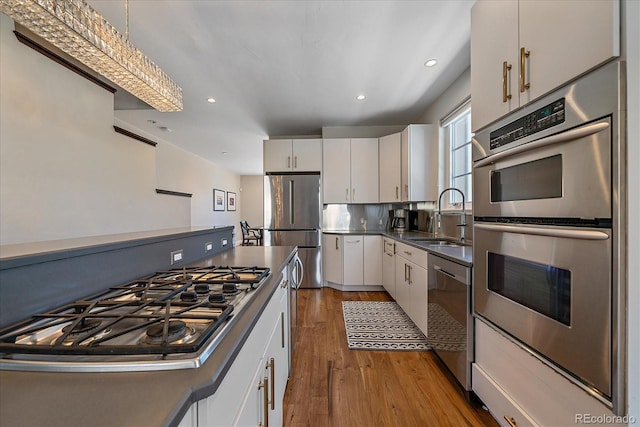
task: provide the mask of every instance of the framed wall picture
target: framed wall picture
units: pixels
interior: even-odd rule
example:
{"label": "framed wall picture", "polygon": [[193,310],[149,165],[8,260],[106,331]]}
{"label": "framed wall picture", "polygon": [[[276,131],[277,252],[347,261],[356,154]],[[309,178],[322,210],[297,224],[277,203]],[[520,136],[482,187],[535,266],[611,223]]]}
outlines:
{"label": "framed wall picture", "polygon": [[230,211],[235,211],[236,209],[236,193],[234,192],[227,192],[227,210]]}
{"label": "framed wall picture", "polygon": [[216,211],[224,211],[225,209],[225,191],[216,189],[214,189],[213,192],[213,210]]}

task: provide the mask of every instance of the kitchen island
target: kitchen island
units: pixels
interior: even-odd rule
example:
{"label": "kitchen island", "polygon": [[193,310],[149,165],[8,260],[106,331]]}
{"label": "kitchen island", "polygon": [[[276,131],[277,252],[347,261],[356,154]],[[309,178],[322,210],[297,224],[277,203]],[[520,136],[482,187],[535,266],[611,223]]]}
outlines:
{"label": "kitchen island", "polygon": [[253,296],[240,312],[232,316],[222,338],[204,364],[196,369],[138,372],[46,372],[0,371],[0,425],[15,426],[35,426],[39,425],[56,426],[82,425],[103,426],[177,426],[194,403],[214,395],[226,374],[233,365],[235,359],[279,285],[282,271],[295,253],[295,247],[237,247],[193,263],[198,266],[221,265],[255,265],[270,268],[271,274],[254,292]]}

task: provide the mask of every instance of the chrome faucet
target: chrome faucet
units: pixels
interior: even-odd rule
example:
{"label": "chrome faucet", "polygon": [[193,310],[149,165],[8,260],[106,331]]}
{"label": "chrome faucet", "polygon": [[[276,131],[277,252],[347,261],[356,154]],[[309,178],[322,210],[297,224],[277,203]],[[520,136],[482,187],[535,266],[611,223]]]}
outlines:
{"label": "chrome faucet", "polygon": [[436,233],[440,229],[442,212],[441,207],[441,200],[443,195],[448,191],[455,191],[459,192],[462,198],[461,219],[461,223],[456,225],[461,227],[461,233],[460,240],[464,242],[465,240],[466,217],[465,214],[465,196],[463,192],[457,188],[451,187],[443,190],[440,194],[438,200],[438,223]]}

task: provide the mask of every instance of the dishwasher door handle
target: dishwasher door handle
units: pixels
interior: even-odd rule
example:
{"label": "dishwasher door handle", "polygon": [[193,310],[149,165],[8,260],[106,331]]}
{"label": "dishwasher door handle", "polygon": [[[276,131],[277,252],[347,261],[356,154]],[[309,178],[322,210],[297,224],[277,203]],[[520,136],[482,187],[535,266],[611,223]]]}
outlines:
{"label": "dishwasher door handle", "polygon": [[440,267],[436,265],[435,267],[434,265],[434,270],[452,278],[457,280],[456,276],[453,274],[448,272]]}

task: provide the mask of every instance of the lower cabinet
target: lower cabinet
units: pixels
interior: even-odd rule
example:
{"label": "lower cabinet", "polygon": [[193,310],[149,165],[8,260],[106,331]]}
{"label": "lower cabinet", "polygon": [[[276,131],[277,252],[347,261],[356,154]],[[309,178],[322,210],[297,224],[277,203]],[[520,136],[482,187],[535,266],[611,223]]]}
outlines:
{"label": "lower cabinet", "polygon": [[323,234],[322,251],[323,249],[323,267],[324,281],[333,283],[342,284],[343,282],[343,236],[332,234]]}
{"label": "lower cabinet", "polygon": [[393,239],[383,238],[382,245],[382,285],[394,300],[396,297],[396,287],[395,280],[396,282],[395,255],[395,242]]}
{"label": "lower cabinet", "polygon": [[[497,421],[503,426],[559,426],[580,424],[580,417],[596,414],[615,423],[616,418],[611,410],[567,378],[523,348],[513,340],[480,319],[475,318],[475,361],[472,366],[472,388],[475,393],[484,403]],[[597,425],[611,425],[606,422]]]}
{"label": "lower cabinet", "polygon": [[[288,318],[287,286],[280,286],[274,294],[215,394],[197,403],[197,423],[198,427],[221,426],[256,426],[260,425],[281,426],[283,422],[283,399],[288,376],[288,339],[289,327],[286,323]],[[183,424],[189,426],[194,424]]]}
{"label": "lower cabinet", "polygon": [[343,240],[344,244],[343,255],[343,280],[342,284],[346,286],[362,286],[364,283],[364,240],[362,235],[346,235]]}
{"label": "lower cabinet", "polygon": [[427,335],[428,282],[427,263],[427,252],[398,242],[396,242],[395,271],[395,300],[408,315],[423,333]]}
{"label": "lower cabinet", "polygon": [[378,235],[345,235],[323,234],[323,259],[324,281],[344,286],[344,290],[355,290],[359,287],[366,286],[380,286],[382,281],[382,237]]}
{"label": "lower cabinet", "polygon": [[381,286],[382,282],[382,237],[378,235],[365,235],[363,238],[363,285]]}

